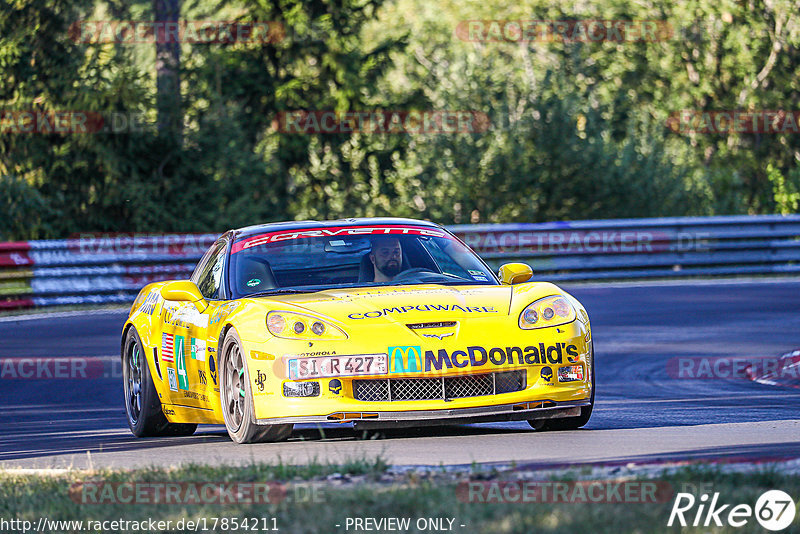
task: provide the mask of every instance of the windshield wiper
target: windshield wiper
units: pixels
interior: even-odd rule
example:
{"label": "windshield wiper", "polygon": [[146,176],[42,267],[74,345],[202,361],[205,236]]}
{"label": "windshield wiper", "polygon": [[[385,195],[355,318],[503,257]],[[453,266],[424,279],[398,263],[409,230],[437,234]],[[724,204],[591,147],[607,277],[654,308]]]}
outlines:
{"label": "windshield wiper", "polygon": [[275,289],[263,291],[255,293],[244,295],[245,298],[254,297],[275,295],[284,294],[294,294],[313,293],[319,291],[318,289],[308,289],[286,288],[275,288]]}

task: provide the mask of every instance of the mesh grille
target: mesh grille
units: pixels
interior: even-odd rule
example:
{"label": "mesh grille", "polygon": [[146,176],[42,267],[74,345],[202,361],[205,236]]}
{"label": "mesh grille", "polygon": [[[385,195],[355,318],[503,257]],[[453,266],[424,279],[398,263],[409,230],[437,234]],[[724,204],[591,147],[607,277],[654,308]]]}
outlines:
{"label": "mesh grille", "polygon": [[428,400],[441,399],[443,395],[441,378],[424,378],[422,379],[389,379],[392,400]]}
{"label": "mesh grille", "polygon": [[506,372],[450,377],[410,379],[369,379],[353,380],[354,399],[364,401],[398,401],[447,399],[482,396],[520,391],[525,388],[525,371],[512,371]]}
{"label": "mesh grille", "polygon": [[445,379],[445,385],[448,398],[456,398],[490,395],[493,393],[493,378],[492,374],[482,374],[480,375],[462,376]]}
{"label": "mesh grille", "polygon": [[509,372],[495,373],[495,381],[496,393],[503,393],[519,391],[525,388],[525,374],[521,372],[516,371],[514,372]]}
{"label": "mesh grille", "polygon": [[353,386],[354,398],[358,400],[369,401],[384,401],[389,399],[389,393],[388,379],[374,379],[372,380],[353,380]]}

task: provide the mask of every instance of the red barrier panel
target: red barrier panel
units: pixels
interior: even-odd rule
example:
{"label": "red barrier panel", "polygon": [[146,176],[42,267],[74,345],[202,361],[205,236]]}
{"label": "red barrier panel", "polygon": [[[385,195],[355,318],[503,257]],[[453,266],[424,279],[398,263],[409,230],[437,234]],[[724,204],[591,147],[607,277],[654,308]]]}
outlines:
{"label": "red barrier panel", "polygon": [[27,250],[20,250],[18,251],[0,252],[0,266],[7,267],[32,265],[34,262],[29,256]]}
{"label": "red barrier panel", "polygon": [[26,251],[31,249],[30,244],[26,241],[21,242],[0,242],[0,251]]}
{"label": "red barrier panel", "polygon": [[31,299],[20,299],[14,300],[4,301],[0,300],[0,310],[9,310],[26,308],[30,308],[34,306],[34,301]]}

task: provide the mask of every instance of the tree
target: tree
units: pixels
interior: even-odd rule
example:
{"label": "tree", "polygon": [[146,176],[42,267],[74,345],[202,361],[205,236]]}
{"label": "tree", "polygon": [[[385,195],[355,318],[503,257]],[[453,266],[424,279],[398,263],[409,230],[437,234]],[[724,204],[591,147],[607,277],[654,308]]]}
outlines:
{"label": "tree", "polygon": [[180,41],[170,37],[171,33],[167,29],[167,25],[178,23],[180,16],[180,0],[152,0],[154,20],[158,25],[165,24],[161,26],[156,26],[156,58],[157,96],[158,132],[161,137],[179,145],[182,131],[181,95],[180,80]]}

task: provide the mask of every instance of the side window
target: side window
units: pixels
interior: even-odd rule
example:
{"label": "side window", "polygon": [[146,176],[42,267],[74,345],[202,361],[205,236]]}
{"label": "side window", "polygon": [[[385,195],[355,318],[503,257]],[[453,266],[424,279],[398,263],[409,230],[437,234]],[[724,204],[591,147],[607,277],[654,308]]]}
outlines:
{"label": "side window", "polygon": [[220,298],[223,277],[223,271],[226,249],[226,241],[221,240],[215,243],[199,264],[192,277],[203,296],[208,299],[215,299]]}
{"label": "side window", "polygon": [[455,275],[464,278],[470,278],[465,268],[461,266],[446,252],[442,250],[439,243],[431,239],[423,242],[426,249],[434,259],[438,265],[442,273]]}

